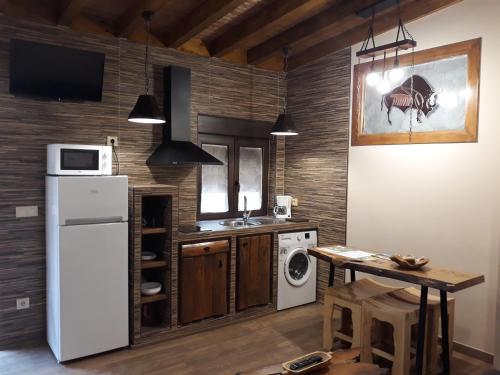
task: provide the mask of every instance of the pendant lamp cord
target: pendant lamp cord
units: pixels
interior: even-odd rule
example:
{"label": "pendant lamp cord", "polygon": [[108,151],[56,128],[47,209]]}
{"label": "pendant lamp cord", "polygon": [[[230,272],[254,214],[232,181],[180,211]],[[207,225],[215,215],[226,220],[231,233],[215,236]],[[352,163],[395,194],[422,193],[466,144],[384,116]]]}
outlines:
{"label": "pendant lamp cord", "polygon": [[[286,83],[288,68],[288,58],[290,50],[288,47],[284,47],[283,50],[284,55],[283,68],[284,69],[283,80],[286,88]],[[287,102],[288,93],[286,89],[285,88],[284,102],[284,106],[283,113],[286,114],[288,101]]]}
{"label": "pendant lamp cord", "polygon": [[149,56],[150,32],[151,16],[149,15],[144,15],[144,17],[146,25],[146,29],[147,33],[146,40],[145,61],[144,69],[145,73],[145,86],[146,96],[149,92],[149,83],[150,85],[149,78],[148,66]]}

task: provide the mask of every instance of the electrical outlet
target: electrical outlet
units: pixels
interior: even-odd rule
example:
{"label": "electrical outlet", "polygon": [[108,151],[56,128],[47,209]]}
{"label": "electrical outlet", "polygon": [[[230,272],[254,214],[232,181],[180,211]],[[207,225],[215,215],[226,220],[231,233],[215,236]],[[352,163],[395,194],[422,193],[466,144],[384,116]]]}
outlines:
{"label": "electrical outlet", "polygon": [[299,199],[295,197],[293,197],[292,200],[292,206],[295,207],[299,206]]}
{"label": "electrical outlet", "polygon": [[25,297],[27,298],[20,298],[16,299],[16,304],[17,310],[28,309],[30,306],[30,301],[29,297]]}
{"label": "electrical outlet", "polygon": [[107,145],[109,146],[113,146],[117,147],[118,145],[118,136],[107,136]]}
{"label": "electrical outlet", "polygon": [[35,217],[39,216],[38,215],[38,206],[17,206],[16,209],[16,218]]}

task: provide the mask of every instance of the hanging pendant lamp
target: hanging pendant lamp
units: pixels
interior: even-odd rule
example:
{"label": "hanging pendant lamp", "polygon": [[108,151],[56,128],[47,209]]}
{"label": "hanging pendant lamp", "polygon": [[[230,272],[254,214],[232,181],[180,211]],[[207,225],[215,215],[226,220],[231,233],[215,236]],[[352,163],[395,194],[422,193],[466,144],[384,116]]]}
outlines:
{"label": "hanging pendant lamp", "polygon": [[145,59],[145,94],[140,95],[133,109],[129,114],[128,121],[136,123],[153,124],[158,124],[165,123],[165,118],[158,105],[154,96],[149,94],[149,85],[150,81],[148,71],[149,49],[150,29],[150,25],[154,12],[150,11],[144,11],[142,15],[144,19],[147,31],[147,35]]}
{"label": "hanging pendant lamp", "polygon": [[[298,135],[295,125],[292,118],[291,114],[287,113],[287,94],[285,94],[285,98],[283,112],[278,117],[272,129],[270,134],[275,135],[283,135],[285,136]],[[286,46],[283,50],[284,56],[284,81],[286,82],[287,71],[288,67],[288,60],[289,50]]]}

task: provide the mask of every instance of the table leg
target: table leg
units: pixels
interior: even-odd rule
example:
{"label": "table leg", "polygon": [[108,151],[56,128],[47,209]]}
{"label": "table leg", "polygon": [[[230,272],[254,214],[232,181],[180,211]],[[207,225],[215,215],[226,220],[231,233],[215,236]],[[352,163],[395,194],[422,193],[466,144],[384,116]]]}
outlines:
{"label": "table leg", "polygon": [[423,375],[423,370],[424,348],[426,327],[427,305],[428,291],[428,287],[422,285],[421,289],[420,304],[419,318],[418,331],[417,343],[416,364],[416,375]]}
{"label": "table leg", "polygon": [[335,267],[336,266],[332,263],[330,263],[329,276],[328,286],[330,287],[334,285]]}
{"label": "table leg", "polygon": [[356,276],[355,271],[354,269],[350,269],[350,276],[351,282],[355,282],[356,280]]}
{"label": "table leg", "polygon": [[446,375],[450,375],[449,340],[449,328],[447,302],[447,291],[440,291],[440,302],[441,314],[442,336],[442,354],[443,370],[442,374]]}

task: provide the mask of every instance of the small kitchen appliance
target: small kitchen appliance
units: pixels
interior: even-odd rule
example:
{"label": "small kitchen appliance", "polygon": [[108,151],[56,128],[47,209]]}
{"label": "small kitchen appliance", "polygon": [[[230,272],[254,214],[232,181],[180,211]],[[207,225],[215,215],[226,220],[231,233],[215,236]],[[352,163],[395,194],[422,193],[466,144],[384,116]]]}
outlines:
{"label": "small kitchen appliance", "polygon": [[112,175],[112,146],[94,145],[64,144],[49,144],[47,147],[47,174],[57,176],[61,175],[70,176],[87,176]]}
{"label": "small kitchen appliance", "polygon": [[274,208],[274,216],[277,218],[283,218],[281,219],[291,218],[291,216],[292,196],[283,195],[283,196],[279,195],[277,196],[276,197],[276,204]]}

